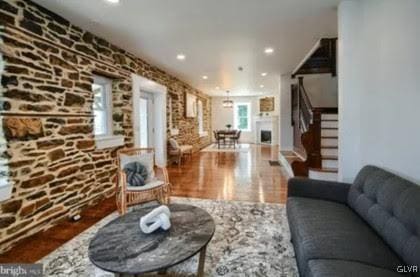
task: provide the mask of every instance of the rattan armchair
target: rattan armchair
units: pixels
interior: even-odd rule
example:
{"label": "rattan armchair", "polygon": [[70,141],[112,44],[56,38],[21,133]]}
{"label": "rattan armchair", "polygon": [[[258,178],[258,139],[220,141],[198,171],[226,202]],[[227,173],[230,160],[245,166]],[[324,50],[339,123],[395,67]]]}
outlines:
{"label": "rattan armchair", "polygon": [[[118,212],[121,214],[126,214],[128,206],[155,200],[162,204],[169,204],[170,200],[170,186],[168,174],[165,167],[160,167],[155,164],[154,152],[154,148],[133,148],[131,149],[121,149],[117,151],[118,177],[116,188],[116,200]],[[147,158],[151,157],[155,176],[154,175],[153,180],[146,183],[146,185],[139,187],[129,186],[126,175],[123,169],[125,165],[124,163],[124,159],[135,159],[136,157],[140,157],[143,155]]]}

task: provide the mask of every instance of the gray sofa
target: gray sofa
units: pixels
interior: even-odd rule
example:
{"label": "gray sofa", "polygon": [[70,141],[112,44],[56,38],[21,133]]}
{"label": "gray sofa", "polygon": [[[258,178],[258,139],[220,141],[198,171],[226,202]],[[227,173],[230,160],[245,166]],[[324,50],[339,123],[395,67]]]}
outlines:
{"label": "gray sofa", "polygon": [[[295,178],[289,180],[288,189],[287,214],[298,265],[300,276],[305,277],[313,277],[317,276],[328,277],[354,277],[420,276],[420,186],[410,182],[391,173],[373,166],[366,166],[359,173],[353,184]],[[403,271],[412,273],[398,273]]]}

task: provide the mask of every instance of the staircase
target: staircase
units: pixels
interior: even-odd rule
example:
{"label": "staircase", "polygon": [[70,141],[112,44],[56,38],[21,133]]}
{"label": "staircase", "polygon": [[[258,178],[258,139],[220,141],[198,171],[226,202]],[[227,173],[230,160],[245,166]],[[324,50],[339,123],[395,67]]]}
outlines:
{"label": "staircase", "polygon": [[321,114],[321,168],[309,168],[308,177],[314,179],[337,181],[338,167],[338,114],[330,114]]}
{"label": "staircase", "polygon": [[333,107],[313,107],[303,85],[303,77],[299,77],[299,82],[292,87],[292,122],[294,130],[294,151],[303,159],[295,160],[291,165],[292,169],[295,176],[302,176],[314,179],[331,180],[337,180],[338,166],[338,109]]}
{"label": "staircase", "polygon": [[303,176],[315,179],[333,180],[337,180],[338,170],[338,108],[334,107],[313,107],[303,84],[303,75],[310,74],[330,73],[332,76],[336,76],[336,38],[322,38],[313,47],[292,73],[292,78],[298,77],[298,84],[293,84],[291,89],[292,95],[292,120],[294,140],[294,152],[299,158],[292,160],[291,167],[295,176]]}

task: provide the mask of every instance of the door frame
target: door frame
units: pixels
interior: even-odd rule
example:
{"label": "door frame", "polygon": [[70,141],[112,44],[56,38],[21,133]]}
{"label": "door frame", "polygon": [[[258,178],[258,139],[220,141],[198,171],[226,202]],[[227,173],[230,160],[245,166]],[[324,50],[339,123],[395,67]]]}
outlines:
{"label": "door frame", "polygon": [[[154,119],[155,115],[155,106],[154,102],[155,102],[153,93],[147,91],[141,90],[140,93],[140,101],[141,103],[141,99],[146,100],[147,104],[147,113],[151,113],[149,112],[152,111],[152,114],[147,114],[147,123],[148,135],[147,139],[148,145],[147,147],[154,147],[155,142],[154,144],[155,138],[154,139],[155,127],[155,123]],[[140,128],[142,127],[140,122]],[[152,130],[149,129],[152,127]]]}
{"label": "door frame", "polygon": [[133,116],[132,120],[133,126],[134,143],[135,147],[140,147],[140,133],[139,135],[140,127],[140,101],[135,101],[140,99],[141,95],[141,91],[145,91],[154,95],[154,109],[153,120],[155,130],[154,135],[155,161],[158,166],[166,166],[167,162],[167,113],[166,109],[167,103],[167,87],[141,76],[136,74],[132,74],[132,88]]}

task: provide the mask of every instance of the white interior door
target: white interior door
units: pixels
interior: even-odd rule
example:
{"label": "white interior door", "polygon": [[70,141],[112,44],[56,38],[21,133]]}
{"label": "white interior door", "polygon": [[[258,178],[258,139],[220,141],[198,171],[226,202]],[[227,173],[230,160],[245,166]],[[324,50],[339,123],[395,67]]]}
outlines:
{"label": "white interior door", "polygon": [[139,122],[140,122],[139,126],[140,130],[139,129],[140,137],[140,147],[145,148],[150,147],[154,147],[155,135],[154,112],[154,97],[152,93],[141,91],[140,98],[139,109],[140,107],[139,114]]}

